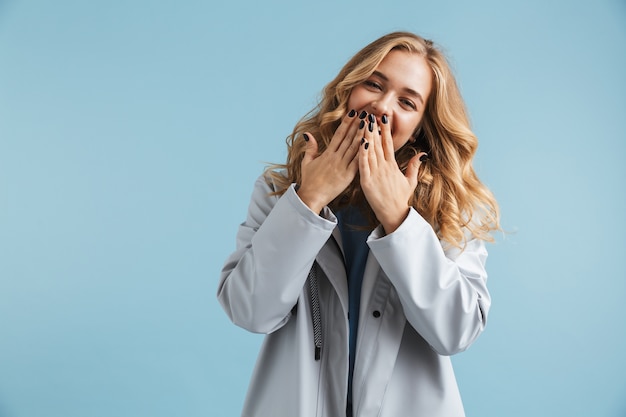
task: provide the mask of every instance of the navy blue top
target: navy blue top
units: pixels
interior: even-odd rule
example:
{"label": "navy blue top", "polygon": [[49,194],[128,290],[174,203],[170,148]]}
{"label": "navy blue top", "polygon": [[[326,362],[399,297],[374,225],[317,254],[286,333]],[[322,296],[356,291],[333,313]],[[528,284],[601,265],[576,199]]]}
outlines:
{"label": "navy blue top", "polygon": [[349,322],[349,368],[347,402],[348,400],[347,416],[352,417],[352,381],[356,351],[356,344],[358,325],[362,282],[366,263],[369,251],[366,241],[371,231],[357,227],[367,225],[367,220],[357,208],[349,207],[342,210],[337,213],[338,224],[341,234],[347,275],[348,279],[349,299],[349,310],[348,314]]}

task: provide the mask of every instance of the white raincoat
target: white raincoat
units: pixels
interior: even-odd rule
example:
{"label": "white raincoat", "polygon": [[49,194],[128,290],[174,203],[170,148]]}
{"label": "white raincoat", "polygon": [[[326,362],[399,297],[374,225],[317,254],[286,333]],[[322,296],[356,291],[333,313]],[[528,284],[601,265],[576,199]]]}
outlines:
{"label": "white raincoat", "polygon": [[[223,266],[217,297],[232,322],[250,331],[266,334],[247,395],[242,417],[345,417],[348,371],[348,289],[337,219],[328,207],[319,215],[313,212],[298,198],[293,184],[282,196],[270,196],[273,186],[262,176],[256,181],[246,220],[240,227],[237,236],[237,248]],[[467,348],[484,329],[490,304],[484,267],[487,253],[482,240],[470,240],[462,252],[456,249],[444,251],[434,229],[412,208],[407,218],[395,232],[385,236],[380,226],[371,233],[367,240],[370,251],[364,271],[353,383],[353,401],[354,417],[454,417],[465,415],[449,356]],[[321,326],[321,356],[316,359],[314,329],[316,320]],[[317,283],[310,286],[313,265]],[[319,301],[321,315],[313,314]]]}

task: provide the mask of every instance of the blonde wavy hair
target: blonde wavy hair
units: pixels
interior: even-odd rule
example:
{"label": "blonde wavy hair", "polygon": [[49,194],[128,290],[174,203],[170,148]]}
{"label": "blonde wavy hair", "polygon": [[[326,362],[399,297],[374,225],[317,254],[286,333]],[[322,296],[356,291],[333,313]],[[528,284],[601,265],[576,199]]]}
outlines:
{"label": "blonde wavy hair", "polygon": [[[307,148],[302,133],[311,132],[317,140],[319,153],[324,152],[342,119],[349,110],[347,104],[353,88],[367,80],[391,50],[400,50],[419,55],[425,58],[432,72],[432,90],[427,101],[422,121],[414,133],[414,139],[396,151],[396,160],[400,169],[405,170],[411,157],[424,150],[431,157],[428,162],[421,165],[417,187],[409,202],[433,228],[441,240],[462,249],[469,237],[493,242],[491,232],[499,229],[499,208],[493,195],[478,178],[472,166],[472,161],[479,142],[471,129],[466,109],[455,79],[444,55],[431,41],[409,32],[394,32],[377,39],[358,52],[323,90],[320,102],[298,122],[287,139],[288,153],[286,164],[275,164],[268,167],[266,173],[277,187],[274,194],[282,195],[292,183],[300,184],[302,178],[301,163]],[[337,210],[348,205],[360,206],[370,218],[370,226],[375,227],[378,223],[361,190],[358,175],[351,185],[330,204],[330,209]]]}

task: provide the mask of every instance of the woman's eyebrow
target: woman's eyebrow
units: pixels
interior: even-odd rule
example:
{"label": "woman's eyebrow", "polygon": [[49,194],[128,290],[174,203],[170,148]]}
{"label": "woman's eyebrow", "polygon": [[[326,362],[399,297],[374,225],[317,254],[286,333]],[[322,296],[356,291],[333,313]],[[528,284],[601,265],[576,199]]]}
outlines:
{"label": "woman's eyebrow", "polygon": [[[422,102],[422,104],[424,103],[424,99],[420,93],[408,87],[403,87],[403,91],[410,95],[414,96]],[[379,71],[374,71],[373,74],[374,75],[380,78],[385,81],[389,81],[388,77]]]}

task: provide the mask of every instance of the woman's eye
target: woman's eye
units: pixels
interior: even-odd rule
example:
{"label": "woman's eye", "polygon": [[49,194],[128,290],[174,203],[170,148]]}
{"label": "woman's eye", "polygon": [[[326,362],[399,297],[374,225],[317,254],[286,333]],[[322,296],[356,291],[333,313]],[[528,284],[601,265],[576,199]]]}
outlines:
{"label": "woman's eye", "polygon": [[373,81],[367,80],[364,83],[365,85],[374,89],[376,89],[381,90],[382,88],[379,84]]}
{"label": "woman's eye", "polygon": [[416,110],[417,109],[415,105],[412,101],[406,99],[402,99],[401,102],[404,106],[411,108],[412,110]]}

